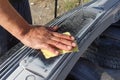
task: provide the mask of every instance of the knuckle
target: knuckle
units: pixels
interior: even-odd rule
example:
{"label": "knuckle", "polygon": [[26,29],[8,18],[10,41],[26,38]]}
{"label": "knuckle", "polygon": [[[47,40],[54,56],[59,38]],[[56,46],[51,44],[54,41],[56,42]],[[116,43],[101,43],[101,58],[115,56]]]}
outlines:
{"label": "knuckle", "polygon": [[47,44],[42,44],[42,46],[41,44],[42,48],[47,49],[49,48],[49,45]]}
{"label": "knuckle", "polygon": [[48,45],[44,46],[47,47],[45,48],[50,50],[52,48]]}
{"label": "knuckle", "polygon": [[61,41],[66,41],[62,38],[60,38]]}
{"label": "knuckle", "polygon": [[56,47],[58,45],[60,45],[60,43],[56,41],[55,43]]}

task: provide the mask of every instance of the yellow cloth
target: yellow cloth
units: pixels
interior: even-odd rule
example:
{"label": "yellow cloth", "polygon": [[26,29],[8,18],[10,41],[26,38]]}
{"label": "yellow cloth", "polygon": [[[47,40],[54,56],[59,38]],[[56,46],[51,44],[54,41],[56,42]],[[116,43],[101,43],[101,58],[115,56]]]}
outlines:
{"label": "yellow cloth", "polygon": [[[57,56],[53,53],[47,50],[43,50],[41,49],[42,52],[46,59],[53,57]],[[70,51],[60,50],[60,53],[63,54],[71,52],[78,52],[79,50],[78,51],[78,46],[75,47],[75,48]],[[62,34],[70,35],[70,33],[68,32],[66,32]]]}

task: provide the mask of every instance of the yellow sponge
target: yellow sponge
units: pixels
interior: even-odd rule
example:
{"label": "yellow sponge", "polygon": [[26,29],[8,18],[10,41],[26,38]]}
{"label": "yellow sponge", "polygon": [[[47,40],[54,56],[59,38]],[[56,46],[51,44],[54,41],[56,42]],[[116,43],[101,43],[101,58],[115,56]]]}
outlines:
{"label": "yellow sponge", "polygon": [[[42,52],[46,59],[53,57],[57,56],[53,53],[47,50],[45,50],[41,49]],[[60,53],[63,54],[71,52],[78,52],[79,50],[78,51],[78,46],[77,46],[70,51],[60,50]],[[70,33],[68,32],[66,32],[62,34],[70,35]]]}

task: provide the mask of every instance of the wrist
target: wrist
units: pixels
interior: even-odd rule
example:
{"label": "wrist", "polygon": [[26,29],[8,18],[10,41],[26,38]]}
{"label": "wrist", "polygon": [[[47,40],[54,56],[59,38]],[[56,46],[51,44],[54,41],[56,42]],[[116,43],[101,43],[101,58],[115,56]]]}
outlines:
{"label": "wrist", "polygon": [[32,27],[32,26],[28,24],[29,25],[27,25],[23,27],[22,25],[22,30],[21,28],[19,32],[16,36],[20,41],[24,40],[24,39],[26,36],[30,31]]}

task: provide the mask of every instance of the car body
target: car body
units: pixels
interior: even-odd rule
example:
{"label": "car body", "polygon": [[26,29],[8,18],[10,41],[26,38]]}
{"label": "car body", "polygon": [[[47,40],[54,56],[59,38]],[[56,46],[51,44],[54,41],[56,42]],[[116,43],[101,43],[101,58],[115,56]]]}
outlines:
{"label": "car body", "polygon": [[85,51],[96,38],[104,31],[113,23],[117,22],[120,18],[120,0],[94,0],[89,3],[84,5],[83,7],[81,6],[79,6],[68,12],[58,17],[54,20],[47,24],[47,25],[51,26],[58,25],[59,27],[58,33],[59,32],[61,33],[66,32],[70,32],[75,38],[78,44],[79,50],[79,52],[72,53],[68,54],[61,55],[53,58],[47,59],[42,55],[41,51],[32,49],[25,46],[21,43],[20,43],[7,52],[9,53],[7,54],[12,53],[14,54],[10,57],[0,65],[0,79],[3,80],[64,80],[77,61]]}

